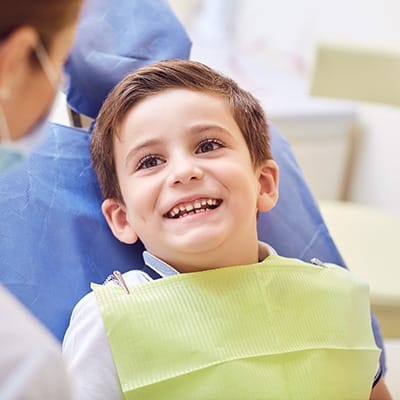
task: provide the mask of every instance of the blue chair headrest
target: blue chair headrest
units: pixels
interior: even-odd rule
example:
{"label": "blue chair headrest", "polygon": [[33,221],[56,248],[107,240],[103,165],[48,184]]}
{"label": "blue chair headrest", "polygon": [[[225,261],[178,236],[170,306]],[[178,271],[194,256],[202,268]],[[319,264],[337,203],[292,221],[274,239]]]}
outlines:
{"label": "blue chair headrest", "polygon": [[145,1],[125,0],[112,1],[108,0],[87,0],[84,5],[79,23],[75,42],[65,67],[69,80],[65,89],[68,103],[73,110],[92,118],[96,117],[103,101],[110,90],[128,73],[142,66],[159,60],[175,58],[188,59],[190,52],[191,43],[184,29],[169,7],[166,1],[160,0]]}

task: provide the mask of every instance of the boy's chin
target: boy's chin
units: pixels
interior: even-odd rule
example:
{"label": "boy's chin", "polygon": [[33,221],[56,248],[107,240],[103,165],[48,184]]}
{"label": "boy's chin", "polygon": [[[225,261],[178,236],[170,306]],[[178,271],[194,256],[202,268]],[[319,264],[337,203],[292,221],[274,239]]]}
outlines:
{"label": "boy's chin", "polygon": [[192,232],[178,237],[174,241],[174,247],[176,252],[182,254],[186,254],[189,260],[194,257],[199,259],[207,259],[212,254],[216,254],[221,251],[222,251],[224,240],[223,241],[224,235],[216,235],[208,233],[203,234],[197,231],[196,234]]}

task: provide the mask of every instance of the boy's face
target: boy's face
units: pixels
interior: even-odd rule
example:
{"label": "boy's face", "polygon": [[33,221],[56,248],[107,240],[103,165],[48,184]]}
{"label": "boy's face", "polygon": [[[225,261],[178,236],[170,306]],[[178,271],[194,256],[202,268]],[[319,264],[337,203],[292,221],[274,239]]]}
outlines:
{"label": "boy's face", "polygon": [[130,110],[121,125],[119,136],[114,138],[114,153],[117,173],[125,205],[108,198],[103,204],[103,212],[115,236],[125,243],[134,243],[139,236],[148,251],[170,264],[182,272],[254,262],[258,260],[256,220],[257,210],[266,211],[273,207],[277,199],[277,167],[274,161],[268,160],[257,168],[253,167],[246,143],[231,113],[226,101],[216,96],[184,89],[175,89],[165,91],[142,100]]}

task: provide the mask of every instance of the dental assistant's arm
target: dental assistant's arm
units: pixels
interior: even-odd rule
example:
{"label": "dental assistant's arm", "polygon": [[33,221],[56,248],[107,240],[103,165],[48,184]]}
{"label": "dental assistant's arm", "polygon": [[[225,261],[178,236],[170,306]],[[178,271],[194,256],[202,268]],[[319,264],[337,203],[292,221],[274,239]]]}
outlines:
{"label": "dental assistant's arm", "polygon": [[34,400],[54,399],[61,400],[68,400],[72,399],[70,390],[69,379],[59,345],[51,335],[4,287],[0,286],[0,399],[15,400],[21,400],[25,399]]}

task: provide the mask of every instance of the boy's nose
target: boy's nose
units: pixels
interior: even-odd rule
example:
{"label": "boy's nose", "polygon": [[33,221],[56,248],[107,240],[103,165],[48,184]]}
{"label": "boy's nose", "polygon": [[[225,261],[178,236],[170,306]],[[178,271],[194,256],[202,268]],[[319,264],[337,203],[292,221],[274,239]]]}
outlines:
{"label": "boy's nose", "polygon": [[169,186],[173,186],[179,184],[187,184],[192,181],[201,179],[204,174],[202,169],[194,160],[182,157],[180,159],[173,163],[173,165],[170,165],[170,171],[169,175],[167,179]]}

